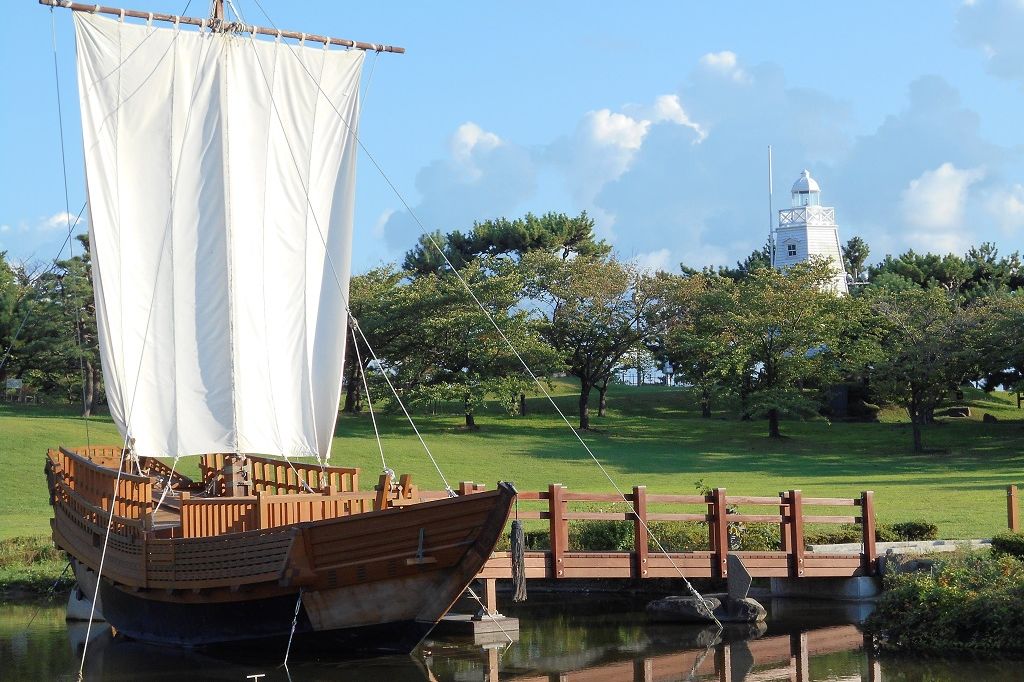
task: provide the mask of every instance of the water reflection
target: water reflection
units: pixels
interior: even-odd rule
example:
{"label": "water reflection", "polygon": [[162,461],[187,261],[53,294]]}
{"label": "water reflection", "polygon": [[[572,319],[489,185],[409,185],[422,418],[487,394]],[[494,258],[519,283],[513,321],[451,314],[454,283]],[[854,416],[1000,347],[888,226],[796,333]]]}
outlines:
{"label": "water reflection", "polygon": [[[511,644],[499,634],[490,643],[431,638],[415,656],[346,661],[342,652],[326,650],[294,652],[288,671],[279,667],[283,652],[276,647],[230,647],[211,653],[143,645],[112,636],[107,628],[98,627],[88,649],[86,680],[246,680],[248,675],[265,674],[261,682],[339,680],[490,682],[500,680],[577,682],[691,680],[747,682],[778,680],[818,681],[947,680],[979,679],[1000,681],[1020,679],[1018,662],[994,660],[976,661],[932,659],[877,658],[853,623],[864,616],[863,609],[820,603],[777,602],[770,605],[768,626],[731,628],[721,633],[695,627],[648,623],[639,603],[598,597],[547,598],[532,595],[528,603],[507,608],[508,614],[520,617],[520,638]],[[35,607],[0,605],[0,679],[25,680],[76,679],[85,628],[65,624],[61,606],[44,607],[28,631],[24,631]]]}

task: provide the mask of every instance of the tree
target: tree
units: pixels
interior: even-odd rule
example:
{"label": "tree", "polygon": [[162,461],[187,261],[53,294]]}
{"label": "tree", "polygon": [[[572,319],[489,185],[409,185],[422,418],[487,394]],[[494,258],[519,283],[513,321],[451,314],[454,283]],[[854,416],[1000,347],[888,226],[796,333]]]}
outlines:
{"label": "tree", "polygon": [[665,330],[657,354],[660,359],[671,363],[675,374],[694,387],[699,399],[702,417],[710,418],[712,397],[726,385],[736,383],[741,364],[737,355],[737,347],[727,316],[732,312],[737,300],[733,280],[712,274],[700,273],[688,276],[660,274],[659,279],[662,289],[660,296]]}
{"label": "tree", "polygon": [[399,377],[418,400],[457,400],[462,402],[466,428],[477,429],[475,415],[489,396],[496,396],[510,413],[530,381],[521,364],[520,358],[539,375],[545,375],[558,362],[554,350],[543,341],[536,324],[525,310],[517,308],[524,285],[521,272],[514,264],[486,265],[474,260],[460,272],[486,310],[485,314],[454,275],[448,273],[420,276],[408,282],[407,300],[422,314],[403,321],[417,342],[411,353],[400,362]]}
{"label": "tree", "polygon": [[766,414],[769,422],[769,437],[780,438],[779,418],[783,412],[799,413],[813,410],[818,405],[805,394],[804,384],[813,380],[819,388],[840,377],[837,355],[842,336],[842,306],[844,301],[829,290],[829,283],[834,273],[828,261],[816,260],[792,266],[783,272],[770,268],[759,269],[737,284],[733,291],[733,302],[726,314],[728,331],[743,362],[742,381],[734,390],[745,394],[752,412]]}
{"label": "tree", "polygon": [[[721,267],[718,268],[718,275],[736,281],[744,279],[759,270],[772,267],[771,243],[767,241],[761,249],[753,251],[747,258],[742,261],[738,261],[735,268]],[[684,265],[684,273],[688,270]]]}
{"label": "tree", "polygon": [[652,326],[656,320],[655,299],[651,277],[638,272],[636,268],[613,258],[599,259],[562,259],[551,254],[535,253],[528,261],[528,267],[535,273],[536,286],[532,293],[542,308],[544,338],[561,354],[566,370],[580,380],[579,421],[581,430],[590,429],[590,392],[610,377],[624,356],[652,334]]}
{"label": "tree", "polygon": [[529,213],[521,219],[511,220],[504,218],[475,223],[467,235],[457,230],[446,234],[437,232],[421,237],[415,247],[406,253],[402,267],[416,276],[444,271],[447,266],[445,258],[459,271],[473,260],[487,257],[487,262],[496,264],[508,260],[518,261],[525,254],[537,251],[559,254],[563,260],[571,257],[602,258],[610,254],[611,248],[606,242],[597,239],[594,233],[594,221],[584,212],[574,218],[561,213],[550,212],[540,216]]}
{"label": "tree", "polygon": [[860,281],[861,275],[864,271],[864,266],[870,252],[870,250],[865,240],[858,236],[853,236],[842,248],[842,253],[844,265],[847,272],[855,281]]}
{"label": "tree", "polygon": [[954,293],[934,287],[926,289],[909,289],[893,292],[880,292],[874,295],[871,302],[877,323],[880,355],[873,364],[870,374],[872,391],[883,399],[897,403],[906,409],[912,425],[914,452],[922,452],[922,426],[931,420],[935,410],[952,390],[971,374],[978,371],[982,356],[977,350],[983,334],[986,312],[983,306],[959,306]]}

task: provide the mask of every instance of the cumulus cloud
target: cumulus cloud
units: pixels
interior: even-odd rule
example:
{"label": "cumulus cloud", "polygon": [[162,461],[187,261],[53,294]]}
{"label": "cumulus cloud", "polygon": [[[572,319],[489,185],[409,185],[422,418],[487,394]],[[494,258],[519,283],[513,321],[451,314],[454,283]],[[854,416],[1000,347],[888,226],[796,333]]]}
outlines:
{"label": "cumulus cloud", "polygon": [[714,53],[707,53],[702,56],[699,61],[700,65],[707,71],[732,80],[738,83],[747,83],[750,79],[748,75],[739,65],[739,61],[737,56],[734,52],[726,50]]}
{"label": "cumulus cloud", "polygon": [[[528,150],[504,140],[495,133],[484,129],[474,122],[466,122],[459,126],[449,140],[449,155],[422,168],[417,175],[415,184],[421,198],[414,208],[416,216],[427,231],[465,229],[475,221],[514,214],[522,201],[535,192],[537,168]],[[383,235],[387,248],[394,254],[400,254],[412,247],[421,234],[420,226],[406,210],[389,214],[378,232]]]}
{"label": "cumulus cloud", "polygon": [[934,169],[926,171],[911,181],[901,194],[901,205],[905,221],[911,228],[908,238],[926,248],[936,244],[944,244],[943,249],[961,251],[965,245],[963,226],[964,212],[970,188],[984,177],[984,169],[958,169],[952,163],[946,162]]}
{"label": "cumulus cloud", "polygon": [[76,225],[76,220],[77,216],[64,212],[59,212],[43,219],[39,223],[39,228],[43,230],[53,230],[60,229],[67,230],[69,224],[74,227],[78,227],[84,223],[86,218],[83,216]]}
{"label": "cumulus cloud", "polygon": [[1018,183],[1008,187],[997,188],[989,193],[984,200],[985,210],[989,217],[1004,233],[1013,234],[1020,231],[1024,231],[1024,185]]}
{"label": "cumulus cloud", "polygon": [[667,249],[658,249],[660,250],[639,254],[632,259],[636,266],[640,269],[647,272],[672,271],[676,270],[676,265],[672,260],[671,252]]}
{"label": "cumulus cloud", "polygon": [[974,0],[963,4],[957,13],[956,28],[957,35],[964,44],[981,50],[987,59],[987,68],[993,75],[1014,81],[1024,88],[1024,3],[1020,0]]}

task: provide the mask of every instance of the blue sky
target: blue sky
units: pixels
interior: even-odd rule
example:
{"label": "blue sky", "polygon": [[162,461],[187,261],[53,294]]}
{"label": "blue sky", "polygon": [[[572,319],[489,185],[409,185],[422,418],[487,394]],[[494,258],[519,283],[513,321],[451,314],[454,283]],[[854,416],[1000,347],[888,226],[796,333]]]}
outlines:
{"label": "blue sky", "polygon": [[[524,2],[513,3],[331,2],[286,3],[260,0],[279,27],[406,46],[408,54],[368,57],[366,73],[372,72],[361,131],[365,144],[429,229],[467,229],[475,219],[549,211],[589,211],[621,254],[657,267],[731,263],[764,243],[768,227],[766,148],[771,143],[775,156],[775,207],[788,205],[788,188],[805,166],[820,180],[824,204],[836,206],[841,238],[862,235],[872,247],[872,259],[907,249],[961,252],[971,244],[994,240],[1004,254],[1024,246],[1024,0],[925,1],[836,3]],[[64,201],[50,32],[50,11],[31,0],[18,0],[4,8],[12,30],[0,46],[0,161],[0,248],[17,258],[51,259],[62,240]],[[356,271],[401,258],[419,232],[378,172],[363,157],[358,178],[354,264]],[[72,214],[85,202],[71,24],[67,10],[55,11]],[[186,0],[127,0],[131,8],[178,13]],[[254,0],[236,0],[248,23],[266,23]],[[195,1],[188,14],[205,15],[206,0]]]}

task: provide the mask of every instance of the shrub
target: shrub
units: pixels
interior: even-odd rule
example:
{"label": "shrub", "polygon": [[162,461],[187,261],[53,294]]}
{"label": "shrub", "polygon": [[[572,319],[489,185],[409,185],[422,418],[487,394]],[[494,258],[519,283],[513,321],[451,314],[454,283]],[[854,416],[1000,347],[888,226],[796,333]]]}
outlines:
{"label": "shrub", "polygon": [[879,637],[882,647],[913,652],[990,651],[1021,652],[1024,646],[1019,634],[1024,628],[1024,611],[1020,607],[1024,594],[1024,563],[1012,556],[971,553],[938,559],[930,572],[899,573],[887,575],[885,581],[887,590],[863,626],[866,631]]}
{"label": "shrub", "polygon": [[923,520],[913,520],[909,521],[896,523],[891,525],[891,529],[896,536],[898,540],[933,540],[938,539],[938,529],[936,525]]}
{"label": "shrub", "polygon": [[1024,534],[1009,531],[1005,531],[993,537],[991,541],[991,547],[994,554],[999,555],[1008,555],[1020,559],[1024,559]]}
{"label": "shrub", "polygon": [[569,526],[569,548],[578,551],[588,550],[597,551],[628,551],[633,549],[634,543],[634,534],[633,523],[625,521],[570,521]]}

